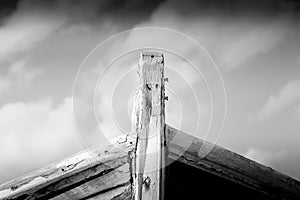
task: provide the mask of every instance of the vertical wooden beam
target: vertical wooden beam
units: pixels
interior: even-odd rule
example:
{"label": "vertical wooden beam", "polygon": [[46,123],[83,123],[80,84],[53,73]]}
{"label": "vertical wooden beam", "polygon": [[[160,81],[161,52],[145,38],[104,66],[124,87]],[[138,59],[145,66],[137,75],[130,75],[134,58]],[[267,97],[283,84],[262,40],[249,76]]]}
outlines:
{"label": "vertical wooden beam", "polygon": [[161,53],[151,52],[142,52],[138,68],[138,72],[140,79],[140,86],[134,100],[133,121],[133,127],[137,134],[137,139],[135,155],[135,165],[134,188],[135,200],[159,200],[163,199],[164,185],[164,168],[163,170],[165,155],[164,147],[165,143],[165,106],[164,102],[165,98],[164,81],[164,58]]}

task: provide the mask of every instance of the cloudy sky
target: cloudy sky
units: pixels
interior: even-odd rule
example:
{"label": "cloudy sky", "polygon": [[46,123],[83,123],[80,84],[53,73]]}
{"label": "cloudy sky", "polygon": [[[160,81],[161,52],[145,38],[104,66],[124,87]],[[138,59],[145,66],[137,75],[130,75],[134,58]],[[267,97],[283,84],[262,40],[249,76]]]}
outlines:
{"label": "cloudy sky", "polygon": [[[226,123],[217,144],[274,168],[300,180],[300,76],[300,5],[291,0],[229,1],[201,1],[185,0],[149,1],[133,0],[79,1],[31,0],[11,1],[1,1],[0,16],[0,183],[29,172],[82,150],[87,147],[104,143],[109,139],[130,130],[130,104],[139,80],[135,71],[141,50],[132,51],[137,41],[154,41],[157,33],[129,31],[90,53],[89,52],[98,44],[114,34],[133,28],[154,27],[161,27],[178,31],[192,37],[204,47],[213,59],[222,75],[226,90],[227,102]],[[211,103],[215,105],[216,126],[220,126],[221,115],[224,110],[224,95],[217,85],[222,83],[204,51],[199,51],[201,55],[196,54],[193,45],[169,33],[162,32],[159,37],[165,43],[181,51],[183,58],[165,50],[167,84],[169,99],[167,103],[167,123],[188,132],[194,132],[199,117],[199,127],[193,135],[203,137],[208,126],[211,113]],[[193,68],[184,58],[195,58],[199,58],[200,69],[204,77],[196,76]],[[130,51],[114,61],[101,77],[107,62],[116,57],[121,50]],[[213,142],[217,142],[218,132],[214,127],[208,137]],[[204,78],[211,87],[214,100],[210,101]],[[88,54],[87,62],[79,68]],[[76,75],[78,74],[73,94],[73,88]]]}

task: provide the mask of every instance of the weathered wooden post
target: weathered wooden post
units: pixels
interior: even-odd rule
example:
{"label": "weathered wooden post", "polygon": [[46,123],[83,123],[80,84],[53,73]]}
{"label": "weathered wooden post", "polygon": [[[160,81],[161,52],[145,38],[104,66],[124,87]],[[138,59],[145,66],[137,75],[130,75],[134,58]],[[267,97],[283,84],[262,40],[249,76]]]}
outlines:
{"label": "weathered wooden post", "polygon": [[[142,52],[138,69],[140,79],[140,85],[135,96],[133,114],[133,133],[122,135],[112,140],[109,145],[90,150],[84,151],[46,167],[0,185],[0,199],[7,200],[15,200],[50,199],[55,200],[78,199],[145,200],[180,199],[194,199],[199,198],[198,187],[202,188],[201,195],[205,200],[207,196],[214,199],[273,199],[300,200],[300,182],[273,169],[250,160],[242,156],[218,146],[180,131],[165,124],[165,115],[164,58],[162,54],[151,52]],[[166,156],[173,162],[169,167],[168,179],[165,183],[165,169]],[[212,149],[206,157],[199,157],[199,152],[202,147]],[[192,178],[196,180],[202,179],[199,186],[188,180]],[[181,141],[191,141],[190,147],[183,145]],[[165,184],[168,184],[167,191],[164,195]]]}
{"label": "weathered wooden post", "polygon": [[154,52],[142,52],[138,68],[138,72],[140,79],[140,85],[134,100],[133,119],[133,128],[137,134],[137,140],[135,152],[134,179],[134,200],[156,200],[163,199],[165,173],[164,175],[165,153],[164,147],[165,143],[165,105],[164,103],[165,99],[164,76],[164,59],[163,54]]}

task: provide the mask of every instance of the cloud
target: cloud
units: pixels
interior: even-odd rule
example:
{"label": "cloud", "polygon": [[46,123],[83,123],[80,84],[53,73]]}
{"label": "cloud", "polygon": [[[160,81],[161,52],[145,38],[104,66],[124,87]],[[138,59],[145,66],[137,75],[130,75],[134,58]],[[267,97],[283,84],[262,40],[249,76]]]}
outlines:
{"label": "cloud", "polygon": [[36,77],[44,72],[45,71],[40,68],[33,68],[28,66],[28,62],[29,62],[27,58],[23,59],[21,59],[14,62],[9,66],[9,70],[8,71],[5,75],[1,76],[0,77],[0,95],[12,88],[12,86],[16,85],[20,86],[24,86],[24,84],[27,84],[34,80]]}
{"label": "cloud", "polygon": [[231,70],[241,66],[250,59],[258,55],[266,53],[278,45],[283,41],[289,30],[285,20],[281,19],[276,19],[275,21],[267,24],[259,24],[256,26],[249,28],[249,30],[239,36],[229,44],[224,47],[223,52],[219,61],[220,65],[226,66],[226,69]]}
{"label": "cloud", "polygon": [[[111,26],[114,32],[136,26],[161,26],[175,29],[188,34],[204,45],[225,69],[236,69],[259,54],[266,53],[278,45],[283,40],[290,29],[289,23],[290,19],[281,8],[270,8],[263,3],[259,2],[254,6],[237,5],[233,4],[217,6],[217,4],[194,1],[189,2],[167,1],[162,3],[155,1],[80,1],[34,1],[23,0],[18,5],[16,11],[3,20],[3,24],[0,28],[0,62],[21,53],[28,52],[41,45],[46,38],[57,32],[72,33],[77,32],[86,33],[91,27],[98,26],[103,30],[103,24]],[[8,176],[20,174],[63,156],[64,152],[71,152],[70,143],[77,144],[74,134],[69,113],[71,112],[70,100],[68,99],[56,108],[51,101],[44,101],[28,103],[23,102],[6,104],[0,109],[0,127],[3,132],[0,143],[1,149],[6,149],[9,154],[2,152],[0,156],[2,160],[0,165],[1,173],[13,168],[17,172]],[[0,91],[7,91],[8,88],[17,83],[23,83],[34,78],[39,72],[34,70],[30,72],[26,66],[27,61],[19,60],[12,66],[7,75],[0,77]],[[84,130],[98,133],[93,125],[97,124],[89,116],[94,117],[91,98],[86,98],[94,91],[89,91],[85,85],[81,85],[84,93],[79,97],[81,113],[80,118],[85,118]],[[110,115],[110,100],[104,94],[99,103],[99,113],[103,115]],[[110,133],[115,122],[102,119],[104,131]],[[177,43],[169,38],[165,39],[181,48],[186,48],[188,53],[190,48],[184,44]],[[91,78],[95,79],[97,74],[93,70],[92,77],[88,76],[86,85],[91,85]],[[183,70],[183,75],[187,76],[189,80],[193,80],[193,74]],[[177,82],[170,76],[170,84]],[[178,116],[176,109],[171,117]],[[117,47],[124,45],[118,40]],[[187,98],[191,97],[186,93],[182,93]],[[189,98],[183,102],[190,102]],[[131,38],[136,41],[136,36]],[[189,105],[190,109],[195,108]],[[250,155],[255,154],[250,151]],[[151,19],[147,18],[151,15]]]}
{"label": "cloud", "polygon": [[267,101],[259,114],[258,118],[262,121],[278,113],[287,107],[295,103],[299,103],[300,101],[300,81],[299,79],[288,82],[279,92],[276,96],[273,95],[269,97],[268,101]]}
{"label": "cloud", "polygon": [[[296,111],[297,119],[299,123],[298,122],[298,127],[300,130],[300,104],[296,107]],[[300,139],[300,136],[299,137]]]}
{"label": "cloud", "polygon": [[[66,32],[82,31],[82,28],[89,31],[89,26],[84,26],[81,24],[90,25],[96,25],[113,21],[112,26],[117,23],[119,27],[125,26],[130,26],[131,23],[137,23],[141,20],[146,18],[159,3],[158,1],[136,1],[130,2],[124,1],[96,1],[92,0],[82,1],[73,1],[69,0],[63,1],[50,1],[26,0],[22,0],[17,6],[16,10],[3,20],[3,24],[0,28],[0,62],[10,59],[17,54],[31,50],[52,34],[61,29],[69,29],[71,30]],[[143,7],[143,3],[147,3],[147,7]]]}
{"label": "cloud", "polygon": [[1,45],[0,50],[0,61],[4,61],[9,59],[19,53],[27,51],[32,49],[38,44],[50,35],[65,25],[72,20],[72,13],[68,9],[64,9],[66,5],[65,4],[54,1],[54,3],[50,3],[45,1],[36,1],[24,0],[19,3],[15,12],[5,19],[3,25],[0,29],[0,41]]}
{"label": "cloud", "polygon": [[[165,2],[155,1],[95,1],[91,0],[74,2],[69,0],[65,1],[49,1],[23,0],[18,4],[16,9],[9,17],[5,18],[4,22],[0,30],[0,61],[6,60],[19,53],[25,52],[32,49],[46,38],[57,31],[67,29],[65,32],[84,31],[89,31],[89,25],[93,26],[101,24],[109,24],[109,26],[122,30],[130,28],[137,24],[142,23],[142,25],[160,25],[179,30],[191,35],[200,42],[208,46],[213,51],[217,51],[220,64],[225,66],[228,69],[233,69],[241,65],[252,57],[260,53],[264,53],[276,46],[284,37],[289,28],[286,22],[294,17],[286,19],[287,11],[275,3],[270,3],[269,1],[257,2],[248,5],[243,3],[229,2],[229,6],[223,3],[209,3],[202,1],[190,1],[187,3],[183,1],[174,1],[170,0]],[[248,20],[249,16],[255,16],[253,20]],[[259,19],[269,18],[269,21]],[[151,16],[150,20],[147,19]]]}
{"label": "cloud", "polygon": [[286,154],[286,152],[282,150],[280,151],[273,152],[259,149],[255,148],[249,148],[245,154],[245,157],[260,163],[266,165],[274,167],[273,165],[277,162],[282,160]]}
{"label": "cloud", "polygon": [[10,81],[5,78],[1,78],[0,76],[0,94],[5,91],[9,88],[11,84]]}
{"label": "cloud", "polygon": [[190,1],[174,1],[170,0],[161,4],[159,8],[152,13],[150,20],[138,25],[139,27],[148,26],[160,26],[174,29],[187,34],[195,39],[206,48],[217,62],[220,67],[227,70],[232,70],[242,66],[253,58],[261,54],[267,53],[271,50],[279,45],[285,38],[288,33],[296,27],[291,23],[295,21],[296,17],[282,6],[270,1],[252,1],[255,3],[239,3],[235,1],[221,2]]}
{"label": "cloud", "polygon": [[55,11],[53,7],[44,7],[39,4],[33,6],[31,1],[21,1],[18,6],[17,10],[9,17],[5,20],[4,24],[0,29],[0,41],[1,45],[0,52],[0,61],[6,60],[15,54],[28,50],[34,47],[37,43],[41,41],[60,27],[70,19],[68,17],[61,14],[53,14]]}
{"label": "cloud", "polygon": [[27,103],[23,102],[8,103],[1,107],[0,112],[0,124],[1,136],[0,145],[2,150],[0,153],[0,171],[1,177],[0,182],[7,180],[44,166],[65,156],[77,152],[82,148],[73,127],[72,106],[72,102],[70,98],[66,98],[62,103],[54,107],[53,103],[49,100],[44,100],[36,102],[31,102]]}

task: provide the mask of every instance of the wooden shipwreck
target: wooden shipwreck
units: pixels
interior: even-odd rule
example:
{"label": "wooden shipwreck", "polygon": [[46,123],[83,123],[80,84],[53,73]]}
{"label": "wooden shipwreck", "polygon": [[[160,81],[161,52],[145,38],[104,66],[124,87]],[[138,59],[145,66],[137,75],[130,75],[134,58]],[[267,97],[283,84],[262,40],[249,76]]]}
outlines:
{"label": "wooden shipwreck", "polygon": [[[81,199],[91,200],[96,199],[128,200],[199,199],[300,199],[300,182],[295,180],[268,167],[255,162],[235,153],[200,139],[191,136],[179,130],[173,128],[165,124],[165,94],[164,59],[163,54],[152,52],[142,52],[138,69],[141,84],[135,98],[132,132],[114,139],[110,145],[89,151],[82,152],[27,175],[11,181],[0,186],[0,199],[48,199],[59,200],[68,199],[72,200]],[[209,154],[203,158],[198,156],[200,148],[212,148]],[[190,141],[191,145],[187,149],[182,146],[180,141]]]}

